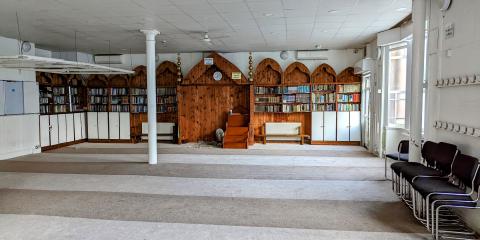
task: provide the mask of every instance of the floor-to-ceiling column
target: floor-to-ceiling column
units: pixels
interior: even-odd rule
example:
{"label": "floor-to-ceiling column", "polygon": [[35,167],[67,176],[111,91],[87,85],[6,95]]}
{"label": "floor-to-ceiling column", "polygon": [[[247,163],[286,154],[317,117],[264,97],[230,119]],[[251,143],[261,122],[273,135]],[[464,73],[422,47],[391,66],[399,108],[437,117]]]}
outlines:
{"label": "floor-to-ceiling column", "polygon": [[410,140],[409,157],[410,161],[420,161],[421,157],[422,120],[423,90],[424,71],[425,43],[425,31],[426,23],[425,25],[426,13],[426,0],[413,0],[413,11],[412,15],[413,21],[413,29],[412,74],[412,88],[411,101],[412,105],[410,117]]}
{"label": "floor-to-ceiling column", "polygon": [[156,87],[155,64],[155,37],[160,33],[156,30],[141,30],[146,36],[146,51],[147,73],[147,83],[148,125],[148,144],[149,164],[157,164],[157,133],[156,100]]}

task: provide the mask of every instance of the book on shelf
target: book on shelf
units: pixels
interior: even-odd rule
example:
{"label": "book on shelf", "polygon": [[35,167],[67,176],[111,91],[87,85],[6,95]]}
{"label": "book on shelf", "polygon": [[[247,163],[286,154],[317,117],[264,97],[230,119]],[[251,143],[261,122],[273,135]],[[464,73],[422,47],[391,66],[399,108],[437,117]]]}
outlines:
{"label": "book on shelf", "polygon": [[284,113],[297,112],[309,112],[310,110],[310,104],[283,104],[282,110]]}
{"label": "book on shelf", "polygon": [[297,94],[293,95],[283,95],[282,98],[282,102],[285,103],[310,103],[310,95],[308,94]]}
{"label": "book on shelf", "polygon": [[147,100],[146,96],[140,96],[136,95],[138,96],[131,96],[131,98],[130,99],[132,104],[147,104]]}
{"label": "book on shelf", "polygon": [[79,104],[81,103],[81,99],[80,96],[71,96],[72,105],[73,104]]}
{"label": "book on shelf", "polygon": [[53,94],[56,95],[64,95],[65,93],[65,87],[53,87]]}
{"label": "book on shelf", "polygon": [[312,103],[334,103],[335,101],[335,93],[312,93]]}
{"label": "book on shelf", "polygon": [[282,110],[282,106],[280,105],[256,105],[255,108],[255,112],[281,112]]}
{"label": "book on shelf", "polygon": [[65,104],[67,103],[66,98],[66,96],[54,96],[53,99],[53,103],[56,104]]}
{"label": "book on shelf", "polygon": [[255,87],[255,94],[282,94],[281,87]]}
{"label": "book on shelf", "polygon": [[361,92],[361,84],[345,84],[343,85],[338,85],[338,92],[341,93],[357,93]]}
{"label": "book on shelf", "polygon": [[106,96],[90,96],[90,103],[93,104],[107,104],[108,100]]}
{"label": "book on shelf", "polygon": [[258,103],[280,103],[280,96],[263,96],[259,97],[255,97],[255,102]]}
{"label": "book on shelf", "polygon": [[342,103],[338,104],[338,111],[360,111],[360,104],[345,103]]}
{"label": "book on shelf", "polygon": [[132,108],[132,112],[137,113],[143,113],[147,112],[148,108],[146,105],[133,105]]}
{"label": "book on shelf", "polygon": [[338,96],[337,101],[340,102],[344,103],[355,102],[360,102],[361,95],[359,94],[361,93],[354,93],[352,94],[338,94]]}
{"label": "book on shelf", "polygon": [[313,108],[312,111],[316,112],[331,111],[335,111],[335,104],[333,103],[330,103],[326,104],[313,104],[312,107]]}
{"label": "book on shelf", "polygon": [[128,89],[126,88],[111,88],[111,95],[128,95]]}
{"label": "book on shelf", "polygon": [[46,97],[41,97],[39,101],[41,105],[42,104],[49,104],[50,102],[50,98]]}
{"label": "book on shelf", "polygon": [[89,111],[94,112],[107,112],[107,105],[90,105],[88,108]]}
{"label": "book on shelf", "polygon": [[176,95],[176,88],[174,87],[159,87],[158,89],[157,87],[156,94],[159,95]]}
{"label": "book on shelf", "polygon": [[157,104],[175,104],[177,102],[176,97],[175,95],[170,95],[172,96],[157,96]]}
{"label": "book on shelf", "polygon": [[40,114],[49,114],[50,112],[50,106],[48,105],[40,105]]}
{"label": "book on shelf", "polygon": [[331,85],[332,84],[328,85],[313,85],[312,88],[312,92],[317,91],[335,91],[335,85]]}
{"label": "book on shelf", "polygon": [[288,94],[305,93],[310,93],[310,85],[303,85],[299,86],[289,86],[283,87],[283,94]]}
{"label": "book on shelf", "polygon": [[112,96],[111,99],[111,104],[129,104],[128,98],[129,100],[128,96]]}
{"label": "book on shelf", "polygon": [[129,112],[129,105],[111,105],[111,111],[114,112]]}
{"label": "book on shelf", "polygon": [[82,105],[78,105],[74,104],[73,103],[71,111],[74,112],[79,112],[84,110],[84,107]]}
{"label": "book on shelf", "polygon": [[103,96],[105,95],[106,97],[107,93],[107,89],[103,88],[93,88],[89,89],[89,95],[99,96]]}
{"label": "book on shelf", "polygon": [[177,111],[177,107],[172,105],[157,105],[157,113],[166,113],[175,112]]}
{"label": "book on shelf", "polygon": [[62,113],[67,112],[67,105],[54,105],[53,108],[53,112],[56,113]]}
{"label": "book on shelf", "polygon": [[140,88],[131,88],[130,91],[130,95],[145,95],[147,94],[146,89]]}

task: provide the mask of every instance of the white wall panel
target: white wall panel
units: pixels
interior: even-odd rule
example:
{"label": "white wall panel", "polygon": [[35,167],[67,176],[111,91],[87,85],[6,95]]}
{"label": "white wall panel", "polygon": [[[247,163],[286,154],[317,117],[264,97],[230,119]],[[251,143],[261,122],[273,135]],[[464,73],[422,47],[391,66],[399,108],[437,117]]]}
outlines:
{"label": "white wall panel", "polygon": [[58,137],[59,143],[63,143],[67,142],[67,129],[66,118],[66,114],[59,114],[58,117]]}
{"label": "white wall panel", "polygon": [[336,141],[337,137],[337,117],[336,112],[324,112],[324,140],[327,141]]}
{"label": "white wall panel", "polygon": [[108,116],[108,112],[98,112],[98,138],[101,139],[109,139],[109,127]]}
{"label": "white wall panel", "polygon": [[50,128],[49,115],[41,115],[39,119],[40,119],[40,141],[41,147],[51,146],[50,145]]}
{"label": "white wall panel", "polygon": [[109,139],[119,139],[120,137],[120,117],[118,112],[110,112],[108,116],[109,126]]}
{"label": "white wall panel", "polygon": [[73,114],[74,120],[74,138],[75,140],[79,140],[83,139],[82,136],[82,122],[81,115],[84,113],[75,113]]}
{"label": "white wall panel", "polygon": [[354,112],[350,112],[350,141],[361,141],[361,129],[360,125],[361,121],[361,115],[360,111],[352,111]]}
{"label": "white wall panel", "polygon": [[39,113],[39,87],[37,82],[35,82],[25,81],[24,83],[23,81],[24,102],[24,113],[28,114],[33,113]]}
{"label": "white wall panel", "polygon": [[5,81],[0,81],[0,115],[4,115],[5,113]]}
{"label": "white wall panel", "polygon": [[322,112],[312,112],[312,125],[311,132],[312,130],[312,135],[311,137],[313,141],[323,141],[324,139],[324,113]]}
{"label": "white wall panel", "polygon": [[88,112],[87,115],[87,119],[88,137],[90,139],[97,139],[99,138],[98,129],[98,117],[97,112]]}
{"label": "white wall panel", "polygon": [[51,126],[50,133],[50,143],[51,145],[55,145],[59,143],[59,128],[58,119],[58,115],[50,115],[50,128]]}
{"label": "white wall panel", "polygon": [[130,139],[130,113],[120,113],[120,139]]}
{"label": "white wall panel", "polygon": [[337,115],[338,119],[337,120],[337,140],[340,141],[348,141],[350,140],[349,133],[350,135],[349,124],[349,112],[338,112]]}
{"label": "white wall panel", "polygon": [[86,116],[86,113],[81,113],[80,117],[81,121],[81,125],[82,131],[81,130],[82,136],[81,134],[81,139],[86,139],[87,137],[87,129],[86,118],[85,120]]}
{"label": "white wall panel", "polygon": [[69,142],[75,141],[74,126],[74,114],[72,113],[68,113],[70,114],[66,114],[66,141]]}

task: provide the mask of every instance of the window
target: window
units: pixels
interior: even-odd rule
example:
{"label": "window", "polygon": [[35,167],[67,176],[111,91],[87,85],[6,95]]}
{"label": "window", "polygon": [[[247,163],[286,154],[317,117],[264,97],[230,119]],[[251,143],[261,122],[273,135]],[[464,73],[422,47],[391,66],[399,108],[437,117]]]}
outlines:
{"label": "window", "polygon": [[407,96],[407,43],[405,42],[400,43],[389,46],[389,56],[388,82],[388,127],[393,127],[406,128],[407,116],[406,112],[407,108],[406,100]]}

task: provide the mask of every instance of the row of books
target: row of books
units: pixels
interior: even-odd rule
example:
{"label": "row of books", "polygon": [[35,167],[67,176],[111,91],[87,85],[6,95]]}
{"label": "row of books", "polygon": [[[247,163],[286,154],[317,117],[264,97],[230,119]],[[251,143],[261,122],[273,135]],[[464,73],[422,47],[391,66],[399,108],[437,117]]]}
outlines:
{"label": "row of books", "polygon": [[256,105],[255,108],[255,112],[281,112],[282,108],[282,106],[280,105]]}
{"label": "row of books", "polygon": [[76,87],[71,87],[70,90],[71,95],[77,95],[79,93],[79,89]]}
{"label": "row of books", "polygon": [[131,103],[134,104],[147,104],[147,100],[146,96],[131,96]]}
{"label": "row of books", "polygon": [[53,90],[53,94],[56,95],[64,95],[65,93],[65,87],[54,87]]}
{"label": "row of books", "polygon": [[56,104],[65,104],[69,102],[67,101],[65,96],[54,96],[53,99],[53,103]]}
{"label": "row of books", "polygon": [[147,94],[146,89],[138,88],[131,88],[130,91],[131,95],[145,95]]}
{"label": "row of books", "polygon": [[129,112],[129,105],[111,105],[111,111],[114,112]]}
{"label": "row of books", "polygon": [[255,94],[282,94],[281,87],[255,87]]}
{"label": "row of books", "polygon": [[94,112],[107,112],[107,105],[90,105],[88,108],[89,111]]}
{"label": "row of books", "polygon": [[360,111],[360,104],[338,104],[338,111]]}
{"label": "row of books", "polygon": [[71,96],[71,100],[73,104],[79,104],[81,103],[81,99],[83,99],[79,96]]}
{"label": "row of books", "polygon": [[287,94],[302,93],[310,93],[310,85],[306,85],[302,86],[293,86],[283,87],[283,94]]}
{"label": "row of books", "polygon": [[176,88],[172,87],[168,88],[157,88],[156,94],[159,95],[176,95]]}
{"label": "row of books", "polygon": [[177,111],[177,107],[176,106],[166,105],[157,105],[157,112],[160,113],[175,112]]}
{"label": "row of books", "polygon": [[311,110],[317,112],[320,111],[335,111],[335,104],[313,104],[312,107],[313,109]]}
{"label": "row of books", "polygon": [[335,91],[335,86],[337,85],[313,85],[312,88],[312,92],[315,91]]}
{"label": "row of books", "polygon": [[90,103],[93,104],[107,104],[108,100],[107,97],[101,96],[90,96]]}
{"label": "row of books", "polygon": [[70,109],[74,112],[84,111],[82,110],[84,110],[84,106],[82,105],[78,105],[74,104],[73,106],[72,104],[72,109]]}
{"label": "row of books", "polygon": [[312,102],[315,103],[335,103],[335,95],[337,94],[333,93],[324,94],[318,93],[312,93]]}
{"label": "row of books", "polygon": [[343,85],[338,85],[338,92],[341,93],[350,93],[361,92],[361,85],[359,84],[347,84]]}
{"label": "row of books", "polygon": [[128,95],[128,89],[126,88],[111,88],[111,95]]}
{"label": "row of books", "polygon": [[42,97],[41,97],[39,101],[40,104],[49,104],[50,102],[50,100],[49,102],[50,98]]}
{"label": "row of books", "polygon": [[128,97],[129,96],[112,96],[111,100],[111,104],[129,104]]}
{"label": "row of books", "polygon": [[264,96],[260,97],[255,97],[255,102],[258,103],[280,103],[280,96]]}
{"label": "row of books", "polygon": [[282,98],[282,102],[285,103],[309,103],[310,101],[310,95],[308,94],[299,94],[297,95],[283,95]]}
{"label": "row of books", "polygon": [[288,113],[289,112],[309,112],[310,110],[310,104],[306,104],[290,105],[286,105],[284,104],[282,108],[282,112]]}
{"label": "row of books", "polygon": [[46,114],[50,113],[50,106],[48,105],[40,105],[40,109],[38,110],[40,110],[40,114]]}
{"label": "row of books", "polygon": [[53,112],[56,113],[60,113],[67,112],[67,105],[54,105],[53,108]]}
{"label": "row of books", "polygon": [[157,104],[173,104],[177,102],[176,96],[174,95],[172,96],[158,96],[157,99]]}
{"label": "row of books", "polygon": [[361,95],[359,93],[356,93],[352,94],[338,94],[338,99],[337,97],[338,102],[360,102]]}
{"label": "row of books", "polygon": [[89,89],[89,95],[98,96],[107,95],[107,89],[103,88],[91,88],[93,89]]}

